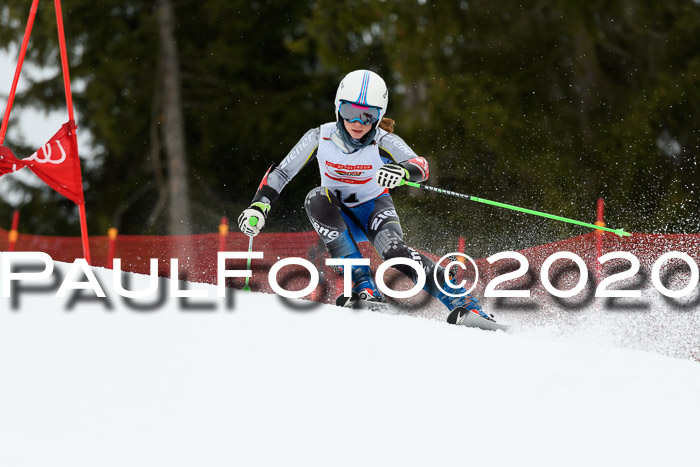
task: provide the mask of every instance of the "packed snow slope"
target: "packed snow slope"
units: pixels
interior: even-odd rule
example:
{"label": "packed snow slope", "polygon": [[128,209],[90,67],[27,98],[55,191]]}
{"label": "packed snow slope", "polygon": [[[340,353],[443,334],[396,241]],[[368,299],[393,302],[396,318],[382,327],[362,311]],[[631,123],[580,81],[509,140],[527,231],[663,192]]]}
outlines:
{"label": "packed snow slope", "polygon": [[[188,283],[188,288],[207,291],[209,298],[188,299],[186,304],[169,297],[139,309],[122,301],[111,288],[112,270],[94,269],[109,301],[87,300],[88,293],[56,299],[55,292],[23,292],[18,303],[4,297],[0,305],[0,466],[67,466],[399,466],[532,465],[543,466],[696,466],[700,455],[700,363],[606,345],[583,334],[562,336],[545,331],[510,334],[474,330],[420,317],[347,310],[323,304],[308,310],[303,302],[292,308],[275,295],[235,292],[231,310],[215,297],[215,286]],[[131,289],[145,289],[148,278],[131,274]],[[65,278],[67,265],[57,264]]]}

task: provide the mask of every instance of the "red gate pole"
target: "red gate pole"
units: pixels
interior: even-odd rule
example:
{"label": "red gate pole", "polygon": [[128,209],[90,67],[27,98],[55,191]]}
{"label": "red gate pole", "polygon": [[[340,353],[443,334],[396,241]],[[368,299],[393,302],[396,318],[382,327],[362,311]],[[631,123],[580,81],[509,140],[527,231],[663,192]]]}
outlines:
{"label": "red gate pole", "polygon": [[[69,117],[69,121],[75,121],[74,116],[72,96],[70,85],[70,81],[64,29],[60,0],[54,0],[57,24],[60,51],[62,66],[62,71],[64,82],[64,86]],[[81,234],[84,256],[88,264],[91,264],[90,252],[87,225],[86,218],[85,207],[84,203],[78,204],[81,228]]]}
{"label": "red gate pole", "polygon": [[38,6],[39,0],[33,0],[21,47],[10,93],[9,94],[5,112],[0,130],[0,146],[4,141],[9,121],[10,114],[14,99],[19,78],[32,28]]}
{"label": "red gate pole", "polygon": [[20,212],[19,210],[14,210],[13,217],[11,229],[9,233],[9,242],[8,251],[11,252],[15,250],[16,243],[18,239],[18,228]]}
{"label": "red gate pole", "polygon": [[64,82],[64,87],[69,117],[70,120],[74,120],[74,116],[72,96],[70,85],[70,81],[64,31],[60,0],[54,0],[59,38],[59,42]]}

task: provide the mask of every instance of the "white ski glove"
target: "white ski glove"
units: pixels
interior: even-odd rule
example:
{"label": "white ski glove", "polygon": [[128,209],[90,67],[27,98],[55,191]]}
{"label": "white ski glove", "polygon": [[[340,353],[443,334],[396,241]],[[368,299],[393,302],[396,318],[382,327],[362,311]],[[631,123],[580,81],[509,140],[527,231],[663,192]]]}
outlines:
{"label": "white ski glove", "polygon": [[249,237],[253,237],[259,234],[260,230],[264,227],[266,218],[271,206],[268,204],[260,202],[255,202],[248,208],[243,211],[238,219],[238,224],[241,231]]}
{"label": "white ski glove", "polygon": [[399,185],[401,181],[408,178],[408,171],[396,163],[389,163],[384,165],[376,172],[375,177],[376,182],[379,186],[391,189]]}

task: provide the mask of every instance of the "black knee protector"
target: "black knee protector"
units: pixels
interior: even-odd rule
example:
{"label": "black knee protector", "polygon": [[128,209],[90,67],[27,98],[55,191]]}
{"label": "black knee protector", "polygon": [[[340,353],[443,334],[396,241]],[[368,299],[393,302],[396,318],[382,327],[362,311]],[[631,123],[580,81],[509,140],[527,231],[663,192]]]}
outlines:
{"label": "black knee protector", "polygon": [[[396,223],[389,223],[378,232],[375,237],[374,244],[375,248],[383,260],[387,260],[399,257],[408,258],[416,262],[416,266],[423,269],[427,274],[432,271],[433,262],[413,249],[407,246],[403,240],[400,225]],[[407,265],[400,264],[393,267],[410,278],[413,283],[417,282],[417,274],[414,268]]]}
{"label": "black knee protector", "polygon": [[347,227],[341,214],[340,203],[336,196],[329,190],[324,187],[318,187],[313,189],[307,194],[304,205],[307,214],[311,223],[324,243],[328,243],[338,238],[347,228]]}

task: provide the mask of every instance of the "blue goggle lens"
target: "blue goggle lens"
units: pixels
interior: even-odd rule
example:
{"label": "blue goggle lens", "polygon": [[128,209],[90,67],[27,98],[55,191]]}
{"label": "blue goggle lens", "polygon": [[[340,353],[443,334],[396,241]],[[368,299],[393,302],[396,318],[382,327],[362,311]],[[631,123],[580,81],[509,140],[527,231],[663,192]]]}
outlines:
{"label": "blue goggle lens", "polygon": [[358,120],[363,125],[376,123],[379,117],[380,109],[376,107],[363,106],[349,102],[343,101],[340,105],[339,111],[342,118],[351,123]]}

